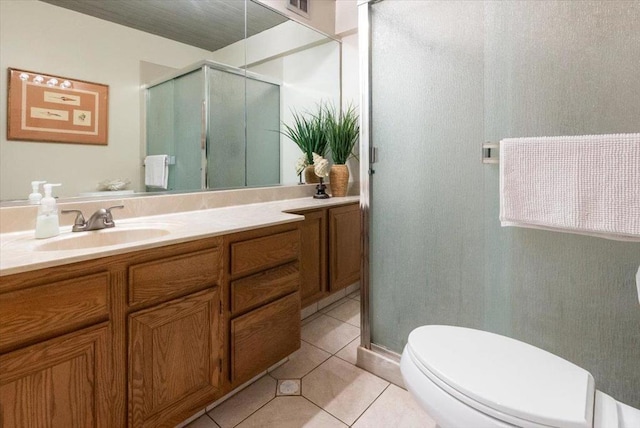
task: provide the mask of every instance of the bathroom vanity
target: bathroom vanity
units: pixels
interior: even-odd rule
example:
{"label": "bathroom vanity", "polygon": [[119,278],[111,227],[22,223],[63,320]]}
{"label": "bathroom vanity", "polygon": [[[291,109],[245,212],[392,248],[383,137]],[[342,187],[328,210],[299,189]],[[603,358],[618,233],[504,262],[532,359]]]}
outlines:
{"label": "bathroom vanity", "polygon": [[302,251],[301,257],[302,277],[300,293],[303,307],[310,305],[358,281],[360,277],[360,213],[358,204],[351,204],[342,206],[295,212],[306,217],[301,227]]}
{"label": "bathroom vanity", "polygon": [[[353,267],[356,257],[353,249],[359,245],[359,234],[352,231],[359,214],[357,198],[336,198],[327,202],[295,200],[209,210],[123,221],[113,231],[140,228],[140,224],[166,225],[168,234],[136,242],[76,250],[42,251],[36,247],[75,238],[69,232],[60,237],[35,243],[21,234],[4,238],[2,244],[3,268],[0,280],[0,399],[2,426],[24,426],[141,427],[174,426],[290,355],[300,346],[300,313],[302,301],[311,302],[358,279]],[[305,217],[281,211],[307,213]]]}

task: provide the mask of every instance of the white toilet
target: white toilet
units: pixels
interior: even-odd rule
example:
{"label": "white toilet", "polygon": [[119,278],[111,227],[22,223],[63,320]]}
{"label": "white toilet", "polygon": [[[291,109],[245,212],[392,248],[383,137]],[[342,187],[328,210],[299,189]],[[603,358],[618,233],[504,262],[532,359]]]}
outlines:
{"label": "white toilet", "polygon": [[416,400],[442,428],[504,428],[508,427],[557,428],[640,428],[640,411],[622,403],[595,389],[594,380],[589,372],[553,354],[519,341],[488,332],[453,326],[431,325],[417,328],[410,333],[401,361],[401,369],[405,384]]}

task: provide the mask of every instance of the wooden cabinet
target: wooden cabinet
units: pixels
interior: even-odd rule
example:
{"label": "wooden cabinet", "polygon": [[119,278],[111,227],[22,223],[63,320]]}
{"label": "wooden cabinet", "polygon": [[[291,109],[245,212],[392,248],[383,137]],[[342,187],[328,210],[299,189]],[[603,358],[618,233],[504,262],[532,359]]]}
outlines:
{"label": "wooden cabinet", "polygon": [[219,287],[210,289],[145,310],[129,315],[129,419],[131,427],[149,427],[172,426],[210,403],[219,395],[222,346],[220,334],[220,298]]}
{"label": "wooden cabinet", "polygon": [[[265,236],[231,243],[230,248],[231,257],[230,270],[230,274],[236,276],[247,274],[294,260],[298,260],[300,248],[299,232],[298,229],[294,229],[272,234]],[[242,239],[243,235],[239,234],[229,239]]]}
{"label": "wooden cabinet", "polygon": [[358,203],[346,206],[329,209],[329,269],[330,279],[329,283],[331,292],[344,288],[359,280],[360,276],[361,248],[360,238],[361,234],[361,224],[360,213]]}
{"label": "wooden cabinet", "polygon": [[0,285],[0,427],[104,427],[173,426],[222,395],[220,367],[225,337],[221,315],[222,259],[222,236],[1,277]]}
{"label": "wooden cabinet", "polygon": [[302,308],[328,295],[327,270],[327,210],[323,209],[304,213],[305,220],[301,228],[301,243],[302,247],[300,264],[302,273],[301,292]]}
{"label": "wooden cabinet", "polygon": [[230,342],[228,371],[229,388],[233,388],[250,379],[292,353],[300,347],[300,250],[301,246],[299,226],[296,224],[259,229],[226,236],[228,260],[225,264],[228,268],[227,275],[229,282],[229,306],[228,311],[230,331]]}
{"label": "wooden cabinet", "polygon": [[0,355],[0,427],[95,427],[110,428],[118,425],[113,416],[110,383],[110,353],[108,347],[108,329],[105,322],[97,326],[85,329],[12,352]]}
{"label": "wooden cabinet", "polygon": [[358,281],[360,277],[361,244],[360,239],[361,230],[359,205],[355,203],[331,208],[327,208],[297,213],[305,216],[305,220],[301,228],[301,266],[302,276],[301,291],[302,307],[305,307],[321,299]]}
{"label": "wooden cabinet", "polygon": [[113,335],[110,313],[113,298],[111,289],[116,280],[111,271],[93,261],[2,277],[0,281],[0,427],[117,427],[122,425],[123,396],[115,394],[114,367],[119,362],[112,359]]}
{"label": "wooden cabinet", "polygon": [[224,351],[224,338],[221,300],[223,239],[219,237],[157,249],[130,257],[128,265],[128,342],[128,426],[133,427],[171,427],[187,418],[223,394],[221,379],[221,361]]}
{"label": "wooden cabinet", "polygon": [[171,427],[191,416],[233,389],[294,352],[300,345],[300,305],[301,247],[299,222],[247,231],[6,276],[0,282],[0,427],[90,427],[103,428]]}
{"label": "wooden cabinet", "polygon": [[297,262],[293,262],[236,280],[231,282],[230,293],[231,291],[231,314],[236,315],[258,307],[280,296],[295,292],[299,289],[300,283],[300,270]]}
{"label": "wooden cabinet", "polygon": [[300,347],[300,335],[301,331],[300,318],[300,300],[297,292],[261,307],[231,321],[231,382],[236,383],[242,383],[286,357],[295,351]]}
{"label": "wooden cabinet", "polygon": [[45,339],[108,319],[109,315],[109,292],[110,276],[108,272],[102,272],[92,275],[84,275],[76,278],[48,283],[41,286],[23,289],[0,294],[0,313],[2,317],[0,324],[0,352],[37,341]]}
{"label": "wooden cabinet", "polygon": [[221,240],[213,241],[213,248],[165,257],[143,263],[135,264],[129,267],[129,304],[133,306],[145,303],[166,300],[189,291],[200,289],[204,286],[217,284],[221,275]]}

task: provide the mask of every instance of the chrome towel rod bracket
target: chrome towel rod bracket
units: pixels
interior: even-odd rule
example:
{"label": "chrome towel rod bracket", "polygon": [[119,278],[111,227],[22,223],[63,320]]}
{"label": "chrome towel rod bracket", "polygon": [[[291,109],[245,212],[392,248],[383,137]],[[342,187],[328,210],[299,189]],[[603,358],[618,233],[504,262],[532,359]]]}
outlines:
{"label": "chrome towel rod bracket", "polygon": [[486,164],[499,164],[499,143],[486,142],[482,144],[482,162]]}

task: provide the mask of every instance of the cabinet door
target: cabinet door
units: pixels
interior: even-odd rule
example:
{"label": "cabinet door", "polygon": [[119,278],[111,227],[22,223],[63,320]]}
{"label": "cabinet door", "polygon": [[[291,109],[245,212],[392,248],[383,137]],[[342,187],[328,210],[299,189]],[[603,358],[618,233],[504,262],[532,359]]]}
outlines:
{"label": "cabinet door", "polygon": [[333,292],[348,286],[359,280],[360,276],[360,261],[361,257],[360,238],[361,230],[359,204],[354,204],[341,207],[329,209],[330,233],[329,244],[330,252],[329,256],[330,260],[329,272],[330,278],[330,291]]}
{"label": "cabinet door", "polygon": [[0,427],[28,427],[99,427],[110,428],[118,425],[111,420],[109,381],[110,377],[108,347],[108,327],[104,324],[96,327],[86,329],[0,356]]}
{"label": "cabinet door", "polygon": [[300,318],[300,299],[297,291],[276,301],[236,318],[231,321],[231,379],[235,387],[236,386],[265,370],[294,352],[300,348],[301,323]]}
{"label": "cabinet door", "polygon": [[312,211],[314,212],[305,213],[305,220],[301,228],[301,257],[300,261],[302,278],[301,291],[302,307],[305,307],[321,299],[327,295],[327,260],[326,256],[327,246],[327,210]]}
{"label": "cabinet door", "polygon": [[220,299],[219,288],[217,287],[129,315],[129,422],[131,427],[147,427],[174,426],[217,398],[220,388],[220,361],[221,353],[220,322]]}

